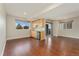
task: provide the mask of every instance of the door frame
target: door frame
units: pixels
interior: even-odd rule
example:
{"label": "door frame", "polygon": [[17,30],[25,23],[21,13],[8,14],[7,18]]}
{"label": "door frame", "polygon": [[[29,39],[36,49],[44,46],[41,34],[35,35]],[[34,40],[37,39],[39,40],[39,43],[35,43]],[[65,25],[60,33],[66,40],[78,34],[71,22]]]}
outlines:
{"label": "door frame", "polygon": [[49,23],[51,24],[51,35],[53,38],[53,22],[46,22],[45,27],[45,39],[47,37],[46,32],[46,24]]}

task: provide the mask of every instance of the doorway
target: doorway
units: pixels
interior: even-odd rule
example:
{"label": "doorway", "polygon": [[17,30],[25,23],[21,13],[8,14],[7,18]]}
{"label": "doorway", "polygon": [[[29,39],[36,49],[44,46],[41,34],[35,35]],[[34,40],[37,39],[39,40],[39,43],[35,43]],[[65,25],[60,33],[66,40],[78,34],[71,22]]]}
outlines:
{"label": "doorway", "polygon": [[53,35],[53,23],[46,23],[45,28],[46,32],[45,30],[46,34],[46,38],[49,37],[51,37],[52,39]]}

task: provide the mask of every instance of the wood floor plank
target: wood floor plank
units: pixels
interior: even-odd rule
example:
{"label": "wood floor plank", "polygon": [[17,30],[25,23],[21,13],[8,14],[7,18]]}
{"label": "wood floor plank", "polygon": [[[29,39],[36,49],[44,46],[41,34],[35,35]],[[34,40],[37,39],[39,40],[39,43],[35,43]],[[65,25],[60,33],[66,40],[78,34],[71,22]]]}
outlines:
{"label": "wood floor plank", "polygon": [[79,40],[70,38],[58,37],[57,38],[55,37],[52,39],[48,39],[40,41],[41,40],[37,40],[33,38],[27,38],[21,39],[9,40],[7,41],[4,53],[4,56],[79,56]]}

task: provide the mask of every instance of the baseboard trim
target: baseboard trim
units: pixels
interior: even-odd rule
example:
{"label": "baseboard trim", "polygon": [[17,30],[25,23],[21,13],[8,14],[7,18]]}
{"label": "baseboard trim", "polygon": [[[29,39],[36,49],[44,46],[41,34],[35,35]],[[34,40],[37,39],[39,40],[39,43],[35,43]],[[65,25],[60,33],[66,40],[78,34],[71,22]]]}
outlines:
{"label": "baseboard trim", "polygon": [[13,40],[18,39],[22,39],[31,38],[29,37],[21,37],[23,38],[19,38],[9,39],[6,40]]}
{"label": "baseboard trim", "polygon": [[70,37],[62,36],[56,36],[59,38],[64,38],[75,39],[79,39],[79,38]]}
{"label": "baseboard trim", "polygon": [[[11,40],[20,39],[25,39],[29,38],[38,39],[34,37],[29,36],[31,37],[29,37],[17,38],[11,39],[7,39],[7,41]],[[43,40],[45,40],[44,38]]]}

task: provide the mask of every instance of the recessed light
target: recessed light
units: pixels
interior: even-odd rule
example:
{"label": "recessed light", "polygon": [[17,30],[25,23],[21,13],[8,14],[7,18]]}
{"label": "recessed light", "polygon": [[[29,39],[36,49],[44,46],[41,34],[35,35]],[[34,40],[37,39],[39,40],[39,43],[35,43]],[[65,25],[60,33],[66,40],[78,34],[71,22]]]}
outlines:
{"label": "recessed light", "polygon": [[24,11],[24,15],[27,15],[26,11],[25,13]]}

